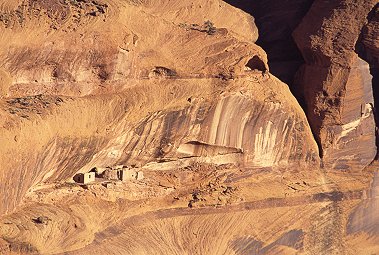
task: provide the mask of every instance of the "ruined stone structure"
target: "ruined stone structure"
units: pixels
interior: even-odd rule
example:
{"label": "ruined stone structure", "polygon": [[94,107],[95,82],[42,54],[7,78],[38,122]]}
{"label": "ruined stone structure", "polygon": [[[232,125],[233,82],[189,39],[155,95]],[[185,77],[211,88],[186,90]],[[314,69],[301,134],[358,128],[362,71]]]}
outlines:
{"label": "ruined stone structure", "polygon": [[121,181],[132,180],[137,178],[137,172],[134,171],[130,169],[122,169],[124,170],[119,170],[119,178]]}
{"label": "ruined stone structure", "polygon": [[90,172],[88,173],[81,173],[76,175],[75,177],[75,181],[79,183],[86,184],[90,183],[95,181],[95,174],[94,172]]}
{"label": "ruined stone structure", "polygon": [[108,167],[109,168],[106,168],[104,172],[100,175],[101,177],[107,180],[117,180],[119,179],[119,175],[118,170],[116,170],[112,168]]}

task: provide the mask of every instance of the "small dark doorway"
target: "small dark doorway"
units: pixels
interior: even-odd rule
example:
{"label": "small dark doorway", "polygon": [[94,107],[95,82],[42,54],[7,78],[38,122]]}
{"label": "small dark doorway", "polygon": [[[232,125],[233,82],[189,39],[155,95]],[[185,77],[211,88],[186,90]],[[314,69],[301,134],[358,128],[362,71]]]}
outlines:
{"label": "small dark doorway", "polygon": [[246,65],[250,70],[257,70],[263,72],[267,71],[266,70],[266,67],[264,63],[258,56],[254,56],[254,57],[250,59]]}

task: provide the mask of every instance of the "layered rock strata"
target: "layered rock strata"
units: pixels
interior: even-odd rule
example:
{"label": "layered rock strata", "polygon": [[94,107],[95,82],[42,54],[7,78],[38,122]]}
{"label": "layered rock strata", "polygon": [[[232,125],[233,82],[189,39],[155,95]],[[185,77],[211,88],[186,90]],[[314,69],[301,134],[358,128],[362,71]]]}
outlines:
{"label": "layered rock strata", "polygon": [[[8,213],[22,203],[25,195],[39,185],[70,181],[75,174],[97,167],[125,164],[160,170],[187,165],[196,161],[220,164],[229,163],[254,167],[318,164],[318,151],[304,113],[285,85],[270,74],[265,52],[252,42],[256,39],[256,28],[250,16],[220,1],[212,1],[206,4],[182,4],[167,1],[62,1],[54,4],[42,1],[21,1],[17,4],[1,3],[1,11],[3,19],[0,56],[1,62],[1,87],[2,95],[0,117],[0,187],[1,213]],[[208,16],[205,7],[218,9],[217,14]],[[235,16],[235,20],[220,19],[218,15]],[[203,17],[196,16],[201,8]],[[240,25],[244,25],[244,34]]]}

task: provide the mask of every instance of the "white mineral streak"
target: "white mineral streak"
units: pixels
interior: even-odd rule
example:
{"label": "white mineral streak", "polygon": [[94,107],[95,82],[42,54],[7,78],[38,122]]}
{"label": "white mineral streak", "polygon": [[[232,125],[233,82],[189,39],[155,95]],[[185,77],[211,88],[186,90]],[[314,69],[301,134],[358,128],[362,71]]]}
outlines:
{"label": "white mineral streak", "polygon": [[338,144],[338,142],[341,138],[345,137],[351,132],[355,130],[356,130],[356,128],[360,126],[360,124],[363,120],[368,118],[371,117],[372,109],[372,105],[370,104],[365,104],[365,107],[361,117],[349,123],[342,125],[342,131],[336,140]]}
{"label": "white mineral streak", "polygon": [[276,163],[276,157],[277,153],[276,142],[278,133],[277,129],[273,127],[273,124],[270,120],[265,127],[260,127],[259,132],[255,135],[254,154],[254,160],[258,165],[265,166],[270,166]]}

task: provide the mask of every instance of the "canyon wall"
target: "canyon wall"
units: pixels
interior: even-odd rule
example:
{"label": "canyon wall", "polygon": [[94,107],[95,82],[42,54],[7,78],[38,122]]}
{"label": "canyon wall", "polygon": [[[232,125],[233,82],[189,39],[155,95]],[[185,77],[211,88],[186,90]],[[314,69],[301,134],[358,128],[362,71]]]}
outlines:
{"label": "canyon wall", "polygon": [[[270,74],[265,52],[253,42],[257,39],[257,29],[251,16],[220,1],[193,4],[175,3],[171,1],[123,1],[64,1],[57,3],[41,1],[19,1],[18,4],[1,3],[2,34],[1,41],[1,122],[0,175],[1,213],[8,213],[21,204],[26,193],[31,192],[39,185],[70,181],[77,172],[85,172],[96,166],[103,167],[119,164],[132,165],[160,170],[170,167],[183,167],[194,161],[221,164],[231,163],[251,167],[265,167],[297,165],[318,165],[318,150],[304,113],[286,85]],[[210,13],[208,8],[219,10]]]}
{"label": "canyon wall", "polygon": [[377,59],[375,56],[377,49],[376,41],[377,1],[290,1],[282,4],[275,1],[252,1],[248,3],[240,0],[228,0],[227,2],[253,15],[259,31],[257,43],[266,51],[271,72],[290,86],[291,91],[305,110],[316,139],[319,145],[324,168],[347,169],[362,168],[368,165],[376,156],[376,147],[375,100],[378,94],[375,90],[378,83]]}
{"label": "canyon wall", "polygon": [[327,168],[347,169],[356,166],[361,168],[368,165],[374,158],[376,154],[374,108],[372,78],[368,63],[359,57],[355,49],[363,27],[368,21],[368,16],[377,1],[315,1],[310,10],[293,33],[294,38],[306,62],[298,72],[296,82],[303,92],[303,99],[306,104],[306,113],[313,131],[321,149],[324,165]]}
{"label": "canyon wall", "polygon": [[[169,0],[0,0],[0,254],[95,254],[103,252],[125,254],[247,254],[373,254],[379,250],[378,204],[377,199],[378,174],[369,182],[377,165],[373,160],[377,154],[378,126],[378,49],[379,13],[377,0],[244,1],[240,0],[181,1]],[[122,180],[106,178],[97,172],[95,181],[88,183],[74,183],[73,176],[98,170],[108,167],[143,174],[144,178]]]}

